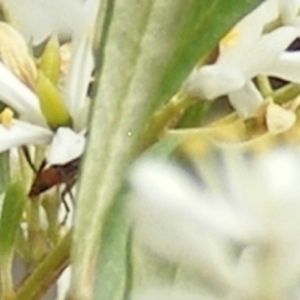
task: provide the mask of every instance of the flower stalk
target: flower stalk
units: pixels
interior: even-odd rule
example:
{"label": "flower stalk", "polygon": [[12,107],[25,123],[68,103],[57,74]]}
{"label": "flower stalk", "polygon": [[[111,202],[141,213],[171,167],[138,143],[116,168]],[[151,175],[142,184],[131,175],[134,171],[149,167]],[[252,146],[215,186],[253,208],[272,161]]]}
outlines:
{"label": "flower stalk", "polygon": [[62,272],[69,264],[69,259],[71,240],[71,232],[68,232],[60,242],[42,261],[24,281],[19,287],[16,292],[15,300],[24,300],[33,299],[39,297],[44,294],[59,276]]}

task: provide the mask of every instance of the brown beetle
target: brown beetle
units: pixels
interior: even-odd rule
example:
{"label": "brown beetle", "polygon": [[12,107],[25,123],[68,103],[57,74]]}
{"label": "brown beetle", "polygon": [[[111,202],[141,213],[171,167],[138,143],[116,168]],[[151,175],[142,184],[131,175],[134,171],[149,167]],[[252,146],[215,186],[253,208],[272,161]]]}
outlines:
{"label": "brown beetle", "polygon": [[77,158],[67,163],[62,165],[53,165],[45,169],[46,162],[44,161],[41,166],[37,173],[30,190],[28,196],[31,197],[39,196],[42,193],[57,185],[66,184],[67,192],[73,184],[76,179],[78,172],[80,162],[80,158]]}
{"label": "brown beetle", "polygon": [[[65,184],[65,187],[61,195],[61,199],[67,213],[63,222],[64,223],[70,210],[69,206],[65,198],[67,192],[74,201],[71,189],[75,182],[76,181],[80,163],[80,157],[62,165],[53,165],[45,169],[46,164],[46,160],[43,161],[38,171],[35,171],[36,175],[29,192],[28,195],[30,198],[39,196],[42,193],[48,190],[53,187],[61,184]],[[32,165],[32,163],[29,164]]]}

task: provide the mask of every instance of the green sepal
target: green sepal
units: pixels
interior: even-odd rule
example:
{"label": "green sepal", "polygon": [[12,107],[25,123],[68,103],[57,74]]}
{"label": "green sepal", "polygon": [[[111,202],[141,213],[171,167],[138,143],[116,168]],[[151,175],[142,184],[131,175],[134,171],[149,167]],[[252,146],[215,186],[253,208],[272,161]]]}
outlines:
{"label": "green sepal", "polygon": [[61,126],[72,126],[72,120],[70,115],[64,103],[64,101],[60,93],[54,84],[44,75],[42,71],[39,71],[38,77],[36,83],[36,92],[40,100],[41,109],[45,117],[50,128],[54,130]]}
{"label": "green sepal", "polygon": [[48,41],[40,58],[39,67],[39,68],[45,75],[47,77],[55,84],[58,82],[60,73],[60,64],[61,62],[59,50],[59,42],[57,36],[52,36]]}

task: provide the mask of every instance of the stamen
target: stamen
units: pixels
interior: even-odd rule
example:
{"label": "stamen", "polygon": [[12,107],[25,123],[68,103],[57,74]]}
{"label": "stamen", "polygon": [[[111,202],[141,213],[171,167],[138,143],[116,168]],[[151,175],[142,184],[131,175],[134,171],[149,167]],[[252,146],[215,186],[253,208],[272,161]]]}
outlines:
{"label": "stamen", "polygon": [[12,120],[14,116],[14,112],[9,108],[7,106],[0,114],[0,123],[5,127],[8,129],[11,127]]}

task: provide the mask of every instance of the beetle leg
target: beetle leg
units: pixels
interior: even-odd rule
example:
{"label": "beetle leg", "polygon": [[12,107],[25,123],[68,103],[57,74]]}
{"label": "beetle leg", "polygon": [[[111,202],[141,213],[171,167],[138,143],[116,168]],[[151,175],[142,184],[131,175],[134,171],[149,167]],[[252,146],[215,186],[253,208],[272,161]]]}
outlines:
{"label": "beetle leg", "polygon": [[38,171],[35,166],[31,158],[28,147],[24,146],[21,147],[21,148],[23,152],[25,158],[27,162],[31,168],[34,172],[34,173],[38,173]]}
{"label": "beetle leg", "polygon": [[76,178],[71,179],[73,180],[66,180],[65,184],[65,188],[63,190],[61,194],[61,200],[66,210],[66,214],[63,220],[62,224],[65,224],[68,216],[70,212],[70,208],[68,202],[66,201],[66,197],[68,194],[71,199],[72,203],[75,203],[74,198],[74,194],[73,196],[72,190],[71,190],[74,185],[76,181]]}

